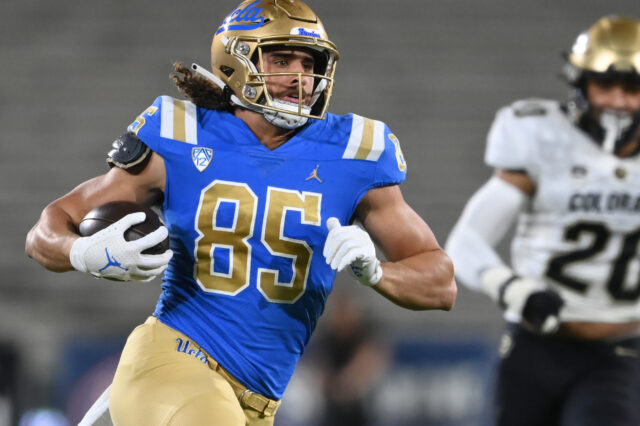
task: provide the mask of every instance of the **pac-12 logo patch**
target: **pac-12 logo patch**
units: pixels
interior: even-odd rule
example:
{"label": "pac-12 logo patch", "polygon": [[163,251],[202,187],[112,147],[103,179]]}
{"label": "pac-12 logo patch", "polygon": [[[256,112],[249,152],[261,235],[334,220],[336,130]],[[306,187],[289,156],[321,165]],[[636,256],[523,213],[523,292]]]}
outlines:
{"label": "pac-12 logo patch", "polygon": [[193,163],[197,169],[201,172],[207,168],[211,162],[213,157],[213,151],[211,148],[201,147],[193,147],[192,150],[191,155]]}

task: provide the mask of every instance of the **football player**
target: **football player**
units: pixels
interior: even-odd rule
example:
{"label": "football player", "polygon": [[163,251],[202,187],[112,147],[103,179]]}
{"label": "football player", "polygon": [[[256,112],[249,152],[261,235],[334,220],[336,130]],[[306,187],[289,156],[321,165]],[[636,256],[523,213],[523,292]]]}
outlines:
{"label": "football player", "polygon": [[[495,416],[496,425],[635,425],[640,420],[640,254],[640,21],[629,18],[608,15],[578,36],[566,58],[564,73],[574,92],[569,102],[538,99],[520,100],[499,110],[489,133],[485,161],[496,170],[494,176],[471,197],[447,241],[446,249],[454,262],[458,279],[472,288],[485,292],[502,308],[508,326],[500,345],[501,359],[496,383]],[[495,249],[514,223],[518,222],[511,244],[511,263],[504,263]]]}
{"label": "football player", "polygon": [[[175,82],[189,100],[160,96],[134,120],[109,153],[110,172],[82,184],[44,209],[41,219],[27,235],[26,253],[53,271],[76,270],[111,279],[147,281],[163,273],[163,291],[153,315],[129,335],[111,387],[110,412],[115,425],[271,425],[285,388],[322,312],[337,272],[347,268],[359,281],[400,306],[415,310],[452,308],[457,293],[451,263],[428,226],[404,200],[398,185],[404,181],[407,167],[397,138],[383,122],[351,114],[340,116],[327,113],[339,54],[316,14],[301,1],[248,0],[238,6],[215,32],[212,44],[212,70],[176,65]],[[148,203],[159,199],[166,226],[136,241],[124,241],[123,230],[143,219],[144,214],[133,213],[90,237],[79,237],[74,229],[89,210],[113,199]],[[172,249],[161,255],[145,255],[140,252],[164,239],[168,232]],[[377,259],[375,241],[388,261]],[[118,265],[106,267],[105,251]]]}

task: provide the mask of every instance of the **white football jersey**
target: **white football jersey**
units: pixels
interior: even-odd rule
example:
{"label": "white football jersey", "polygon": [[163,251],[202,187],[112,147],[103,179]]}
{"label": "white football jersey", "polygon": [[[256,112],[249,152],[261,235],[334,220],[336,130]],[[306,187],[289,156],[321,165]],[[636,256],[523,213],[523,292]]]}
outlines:
{"label": "white football jersey", "polygon": [[586,134],[575,126],[556,101],[531,99],[517,102],[499,111],[489,134],[485,160],[490,166],[501,169],[526,171],[536,184],[536,192],[526,212],[520,215],[511,248],[512,268],[521,276],[542,280],[561,293],[566,302],[561,318],[566,321],[625,322],[640,319],[640,155],[622,159],[605,152]]}

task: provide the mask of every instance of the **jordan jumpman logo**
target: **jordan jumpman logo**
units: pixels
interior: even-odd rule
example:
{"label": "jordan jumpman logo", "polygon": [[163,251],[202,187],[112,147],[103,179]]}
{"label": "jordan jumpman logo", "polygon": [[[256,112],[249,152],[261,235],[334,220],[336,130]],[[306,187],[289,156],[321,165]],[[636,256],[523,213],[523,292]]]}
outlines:
{"label": "jordan jumpman logo", "polygon": [[113,266],[121,269],[127,271],[128,269],[129,268],[124,268],[117,260],[109,255],[108,248],[105,248],[105,251],[107,259],[107,263],[104,267],[99,270],[99,272],[101,272],[111,266]]}
{"label": "jordan jumpman logo", "polygon": [[319,167],[319,165],[316,165],[315,169],[312,172],[309,177],[308,177],[304,180],[307,181],[311,179],[315,179],[319,181],[321,183],[323,182],[318,176],[317,172]]}

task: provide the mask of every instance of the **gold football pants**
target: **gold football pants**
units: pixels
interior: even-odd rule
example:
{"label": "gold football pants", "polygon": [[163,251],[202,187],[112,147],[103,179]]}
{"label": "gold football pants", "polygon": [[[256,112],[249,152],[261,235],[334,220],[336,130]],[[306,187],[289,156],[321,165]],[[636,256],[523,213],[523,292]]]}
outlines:
{"label": "gold football pants", "polygon": [[273,426],[275,413],[280,403],[250,391],[227,372],[221,366],[190,339],[181,333],[165,325],[152,316],[145,323],[139,326],[131,333],[123,350],[112,386],[110,400],[110,413],[115,426]]}

